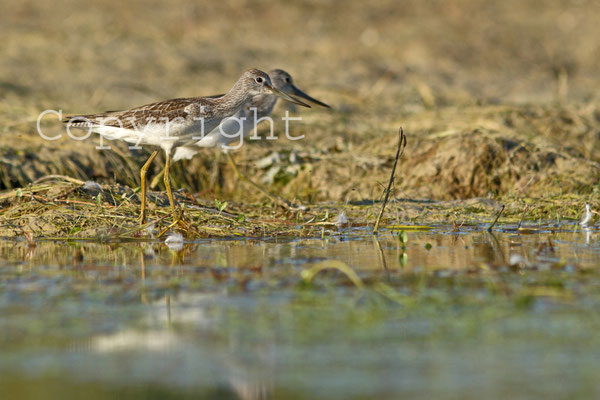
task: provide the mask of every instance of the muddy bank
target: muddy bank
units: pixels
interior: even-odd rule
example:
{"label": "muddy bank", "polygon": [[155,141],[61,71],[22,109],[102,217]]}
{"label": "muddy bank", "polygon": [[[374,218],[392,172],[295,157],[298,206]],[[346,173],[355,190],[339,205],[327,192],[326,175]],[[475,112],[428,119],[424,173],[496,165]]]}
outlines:
{"label": "muddy bank", "polygon": [[[600,127],[599,110],[590,105],[583,105],[579,108],[561,108],[481,106],[464,108],[449,108],[407,115],[362,135],[355,134],[349,137],[329,135],[330,127],[306,123],[307,138],[299,143],[286,140],[248,142],[234,155],[246,174],[265,185],[275,193],[307,203],[375,200],[381,198],[382,184],[387,181],[395,152],[396,134],[394,126],[402,124],[408,137],[409,144],[400,168],[396,189],[396,196],[444,200],[491,196],[514,196],[535,197],[568,193],[589,194],[596,188],[600,176],[599,141],[597,137]],[[46,175],[55,174],[107,184],[119,183],[133,187],[139,186],[139,168],[148,154],[143,151],[131,151],[124,144],[110,143],[112,150],[97,150],[95,136],[82,143],[67,139],[49,143],[33,133],[22,142],[9,138],[0,140],[1,187],[5,189],[23,187]],[[209,199],[261,201],[261,193],[250,191],[237,180],[226,160],[218,150],[206,149],[193,160],[175,163],[173,170],[174,186]],[[150,176],[156,175],[164,165],[160,159],[150,170]],[[326,116],[342,125],[343,111]]]}
{"label": "muddy bank", "polygon": [[178,232],[190,237],[243,237],[290,235],[300,237],[307,234],[312,228],[295,229],[292,221],[262,218],[249,218],[246,214],[229,212],[227,203],[220,203],[207,206],[199,202],[191,195],[182,191],[174,193],[175,200],[182,209],[172,215],[166,194],[152,191],[148,192],[148,219],[145,225],[139,226],[140,195],[137,191],[122,185],[100,185],[92,181],[84,182],[65,177],[56,177],[26,188],[3,192],[0,197],[0,237],[21,237],[29,240],[37,238],[57,238],[61,239],[80,238],[99,240],[127,240],[159,238],[166,234]]}
{"label": "muddy bank", "polygon": [[[360,227],[371,231],[381,207],[381,201],[352,201],[342,204],[331,202],[307,205],[299,209],[289,210],[271,202],[208,202],[183,190],[173,193],[182,211],[172,215],[166,195],[161,192],[150,191],[148,195],[148,223],[139,227],[140,196],[137,190],[123,185],[100,185],[92,181],[85,182],[66,177],[55,177],[33,185],[0,193],[0,237],[19,238],[28,241],[40,239],[88,239],[104,241],[114,241],[163,238],[172,233],[180,233],[183,238],[228,237],[260,238],[273,237],[327,237],[340,231]],[[600,209],[600,203],[589,196],[548,196],[535,200],[516,197],[492,198],[476,198],[464,200],[439,201],[404,198],[392,199],[387,206],[381,227],[385,229],[405,229],[397,226],[406,224],[427,229],[428,225],[448,224],[459,232],[463,226],[491,225],[503,205],[504,209],[499,221],[503,223],[550,221],[557,227],[566,222],[579,220],[583,212],[583,205],[588,202],[594,210]]]}

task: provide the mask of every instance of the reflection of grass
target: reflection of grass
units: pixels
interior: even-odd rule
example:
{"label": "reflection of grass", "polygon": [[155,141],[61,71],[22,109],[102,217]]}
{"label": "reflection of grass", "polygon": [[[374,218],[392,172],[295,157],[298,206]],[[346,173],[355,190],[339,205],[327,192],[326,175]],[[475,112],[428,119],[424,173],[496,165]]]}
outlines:
{"label": "reflection of grass", "polygon": [[[297,397],[314,398],[314,385],[318,383],[320,395],[367,386],[385,398],[417,392],[448,399],[440,388],[452,379],[453,395],[483,393],[488,397],[522,394],[526,387],[531,393],[548,394],[547,380],[557,372],[570,378],[561,384],[561,393],[589,393],[579,382],[596,379],[599,364],[593,351],[598,345],[598,319],[589,313],[599,305],[598,271],[561,268],[549,270],[498,267],[468,268],[455,271],[426,269],[385,274],[379,269],[360,268],[361,289],[357,289],[343,273],[322,273],[308,285],[303,284],[298,264],[276,259],[277,264],[256,264],[256,260],[229,256],[239,250],[265,252],[252,244],[223,244],[223,255],[210,245],[185,245],[183,261],[170,266],[171,255],[164,245],[148,245],[154,252],[150,257],[147,244],[39,244],[28,269],[17,263],[26,244],[0,246],[1,256],[12,264],[1,267],[0,281],[20,284],[0,287],[4,351],[0,361],[11,373],[3,373],[0,382],[3,393],[17,393],[45,382],[49,376],[64,383],[59,387],[51,385],[44,394],[55,393],[66,399],[79,387],[101,382],[108,398],[118,386],[120,394],[130,391],[134,397],[141,395],[132,388],[148,385],[147,392],[171,393],[193,391],[197,394],[223,387],[223,381],[259,367],[269,377],[275,374],[272,389],[275,394],[291,390]],[[375,385],[382,372],[411,374],[410,390],[395,379]],[[114,340],[116,349],[100,351],[93,347],[99,338],[107,343]],[[504,385],[516,373],[529,384],[516,387]],[[39,363],[34,375],[28,369],[32,362],[52,354],[52,362]],[[72,264],[69,257],[76,251],[84,252],[85,260]],[[125,346],[119,340],[128,332],[139,341]],[[586,368],[563,368],[571,363],[585,364]],[[220,257],[226,260],[222,266],[209,265]],[[169,374],[159,374],[165,363],[170,364]],[[140,260],[146,260],[145,276],[139,267]],[[166,337],[165,349],[155,340]],[[312,263],[295,259],[308,269]],[[485,386],[476,384],[485,373]],[[120,373],[134,367],[136,374]],[[146,344],[143,338],[155,334]],[[533,250],[528,244],[523,253]],[[423,373],[435,369],[436,374]]]}

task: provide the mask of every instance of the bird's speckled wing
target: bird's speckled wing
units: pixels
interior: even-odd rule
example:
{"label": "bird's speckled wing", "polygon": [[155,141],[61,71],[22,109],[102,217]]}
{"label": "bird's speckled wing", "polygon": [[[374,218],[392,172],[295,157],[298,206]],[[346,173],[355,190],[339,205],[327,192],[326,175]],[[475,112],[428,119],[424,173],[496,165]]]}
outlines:
{"label": "bird's speckled wing", "polygon": [[212,101],[201,98],[179,98],[154,103],[123,111],[109,112],[96,114],[69,116],[62,121],[66,123],[70,122],[73,127],[91,127],[99,125],[127,129],[133,129],[145,126],[149,124],[157,124],[169,122],[183,122],[200,118],[210,119],[213,114],[213,106]]}

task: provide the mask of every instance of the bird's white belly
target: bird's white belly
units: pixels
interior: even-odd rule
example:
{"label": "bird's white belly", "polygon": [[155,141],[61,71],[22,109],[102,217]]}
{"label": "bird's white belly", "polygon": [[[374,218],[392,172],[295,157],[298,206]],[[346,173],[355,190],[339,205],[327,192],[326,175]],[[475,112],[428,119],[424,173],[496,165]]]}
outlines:
{"label": "bird's white belly", "polygon": [[164,124],[149,124],[143,128],[133,129],[128,129],[102,125],[93,127],[93,131],[111,140],[120,140],[137,145],[151,145],[163,147],[167,143],[171,148],[178,138],[179,129],[167,129]]}
{"label": "bird's white belly", "polygon": [[198,141],[194,143],[194,146],[201,147],[214,147],[227,145],[236,142],[240,142],[250,134],[254,128],[254,118],[241,119],[238,113],[235,117],[224,119],[219,126],[209,132],[208,134]]}
{"label": "bird's white belly", "polygon": [[198,141],[179,147],[175,150],[174,159],[175,161],[183,159],[191,159],[199,152],[200,148],[219,147],[223,147],[223,149],[230,149],[240,147],[243,143],[244,138],[247,137],[254,128],[254,117],[243,120],[238,120],[231,118],[224,119],[219,126],[212,130]]}
{"label": "bird's white belly", "polygon": [[151,123],[131,129],[102,125],[93,126],[92,131],[105,137],[111,140],[120,140],[137,145],[148,145],[161,147],[164,149],[168,149],[182,145],[189,142],[194,139],[203,137],[203,131],[210,132],[215,130],[221,120],[212,119],[203,123],[200,121],[194,121],[191,123],[173,123],[169,124],[161,123]]}

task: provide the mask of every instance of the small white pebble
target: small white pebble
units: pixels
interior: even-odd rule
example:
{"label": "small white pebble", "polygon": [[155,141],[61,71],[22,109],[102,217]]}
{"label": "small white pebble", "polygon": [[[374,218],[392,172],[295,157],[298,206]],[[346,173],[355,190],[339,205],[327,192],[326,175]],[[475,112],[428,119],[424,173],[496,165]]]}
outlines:
{"label": "small white pebble", "polygon": [[96,182],[92,181],[86,181],[83,186],[84,189],[90,191],[101,191],[102,189],[100,185]]}
{"label": "small white pebble", "polygon": [[281,158],[278,152],[274,152],[269,155],[255,162],[255,166],[260,169],[264,169],[273,165],[280,162]]}
{"label": "small white pebble", "polygon": [[179,233],[172,233],[165,239],[165,243],[169,249],[175,251],[179,251],[183,249],[184,241],[184,236]]}

